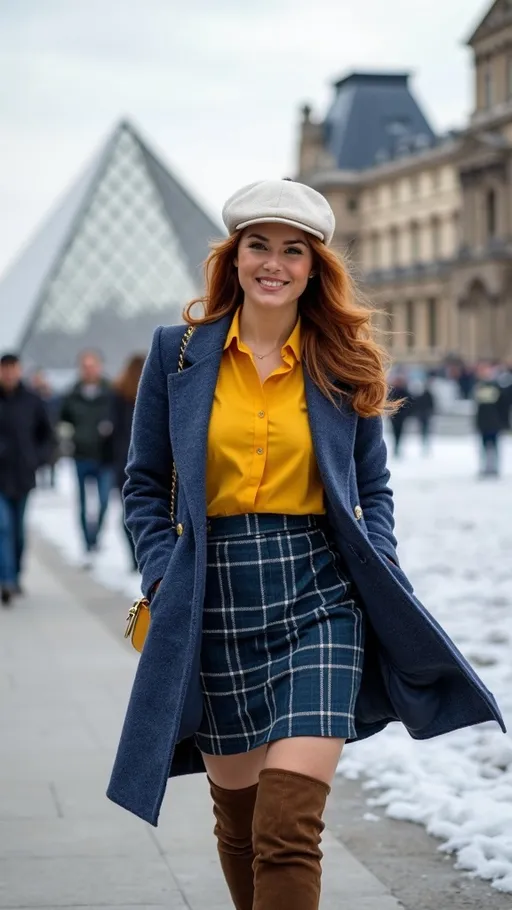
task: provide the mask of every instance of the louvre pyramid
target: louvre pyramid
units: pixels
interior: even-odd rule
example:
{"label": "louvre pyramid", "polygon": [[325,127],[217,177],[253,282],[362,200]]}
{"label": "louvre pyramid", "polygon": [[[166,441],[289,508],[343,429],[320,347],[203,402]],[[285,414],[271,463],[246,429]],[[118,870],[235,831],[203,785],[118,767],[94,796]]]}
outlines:
{"label": "louvre pyramid", "polygon": [[3,349],[20,350],[25,364],[52,370],[74,368],[79,350],[89,347],[101,349],[109,371],[116,371],[131,352],[147,349],[155,325],[179,323],[184,304],[202,290],[202,266],[211,240],[222,236],[223,231],[208,217],[149,148],[131,124],[122,122],[0,282],[0,323]]}

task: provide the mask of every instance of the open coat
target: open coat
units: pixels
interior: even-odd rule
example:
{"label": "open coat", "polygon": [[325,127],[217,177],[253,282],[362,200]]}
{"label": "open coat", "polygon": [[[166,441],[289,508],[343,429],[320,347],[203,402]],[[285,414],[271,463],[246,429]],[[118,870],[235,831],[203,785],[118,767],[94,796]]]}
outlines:
{"label": "open coat", "polygon": [[[205,770],[193,738],[203,714],[199,666],[206,571],[207,524],[206,505],[206,456],[208,427],[218,372],[231,315],[214,322],[196,329],[187,347],[184,371],[176,372],[183,326],[157,328],[142,376],[136,405],[124,496],[126,520],[135,542],[144,593],[148,596],[157,580],[162,581],[152,601],[150,630],[139,662],[107,795],[116,803],[156,826],[168,777]],[[415,739],[424,739],[479,722],[495,720],[505,729],[496,701],[436,621],[413,594],[412,586],[398,564],[394,533],[393,504],[381,418],[360,418],[347,402],[337,407],[323,395],[304,369],[307,405],[313,442],[324,487],[329,517],[340,553],[360,593],[368,622],[362,685],[356,707],[357,738],[365,738],[383,729],[390,721],[401,721]],[[179,537],[170,524],[169,496],[173,458],[179,476],[176,520],[184,527]]]}

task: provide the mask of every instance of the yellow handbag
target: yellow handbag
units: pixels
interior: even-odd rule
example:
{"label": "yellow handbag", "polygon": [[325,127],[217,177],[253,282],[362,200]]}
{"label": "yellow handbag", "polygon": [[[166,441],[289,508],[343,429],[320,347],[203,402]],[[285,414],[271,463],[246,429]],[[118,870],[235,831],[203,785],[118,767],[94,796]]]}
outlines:
{"label": "yellow handbag", "polygon": [[[148,632],[150,620],[150,605],[147,598],[143,597],[134,602],[128,613],[124,637],[131,638],[132,645],[138,652],[142,651]],[[172,528],[176,528],[175,517],[176,492],[177,488],[177,471],[173,462],[170,501],[170,515]],[[185,350],[195,327],[189,326],[182,337],[178,366],[178,372],[183,371]]]}

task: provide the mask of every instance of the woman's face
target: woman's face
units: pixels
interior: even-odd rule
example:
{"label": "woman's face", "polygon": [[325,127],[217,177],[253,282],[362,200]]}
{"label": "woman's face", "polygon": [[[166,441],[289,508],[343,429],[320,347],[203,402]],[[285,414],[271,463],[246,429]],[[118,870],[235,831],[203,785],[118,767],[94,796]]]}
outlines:
{"label": "woman's face", "polygon": [[234,263],[238,271],[239,281],[243,291],[245,302],[249,301],[259,306],[272,307],[284,307],[297,301],[306,288],[313,267],[313,257],[307,234],[303,231],[286,225],[275,223],[263,223],[246,228],[242,233]]}

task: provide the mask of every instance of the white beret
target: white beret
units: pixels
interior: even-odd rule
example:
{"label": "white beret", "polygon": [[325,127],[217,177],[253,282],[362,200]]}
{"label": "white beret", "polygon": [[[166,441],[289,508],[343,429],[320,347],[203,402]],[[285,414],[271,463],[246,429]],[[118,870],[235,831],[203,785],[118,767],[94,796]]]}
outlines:
{"label": "white beret", "polygon": [[243,187],[234,193],[226,202],[223,208],[222,217],[228,232],[232,234],[254,224],[270,222],[286,224],[302,230],[315,236],[328,245],[332,239],[335,227],[334,213],[324,196],[309,186],[288,179],[259,181]]}

